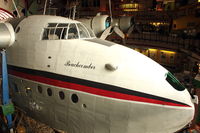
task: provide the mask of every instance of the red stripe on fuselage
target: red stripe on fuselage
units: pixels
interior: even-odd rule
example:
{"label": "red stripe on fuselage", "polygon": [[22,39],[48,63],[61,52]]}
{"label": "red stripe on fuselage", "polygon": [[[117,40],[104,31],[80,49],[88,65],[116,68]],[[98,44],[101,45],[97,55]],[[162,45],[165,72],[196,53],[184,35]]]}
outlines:
{"label": "red stripe on fuselage", "polygon": [[90,87],[83,85],[76,84],[53,79],[40,76],[33,75],[20,72],[15,71],[13,70],[9,70],[9,74],[26,79],[42,83],[55,86],[58,87],[66,88],[68,89],[75,90],[92,94],[106,97],[118,99],[123,100],[135,101],[140,102],[156,104],[161,105],[175,106],[182,107],[189,107],[191,106],[179,104],[153,99],[142,97],[131,95],[121,93],[117,92],[100,89],[98,88]]}

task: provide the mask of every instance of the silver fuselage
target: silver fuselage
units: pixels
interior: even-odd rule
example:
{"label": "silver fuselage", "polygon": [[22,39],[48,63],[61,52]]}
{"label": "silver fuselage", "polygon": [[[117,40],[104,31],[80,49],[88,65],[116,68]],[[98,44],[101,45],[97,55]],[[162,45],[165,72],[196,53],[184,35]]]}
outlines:
{"label": "silver fuselage", "polygon": [[[63,130],[69,133],[171,133],[177,131],[189,123],[192,119],[194,115],[194,107],[190,95],[186,89],[181,91],[177,90],[166,81],[166,74],[168,71],[152,60],[133,50],[117,44],[93,38],[85,39],[57,40],[42,40],[44,28],[48,23],[79,23],[75,21],[64,18],[52,16],[33,16],[23,19],[16,28],[20,26],[20,30],[16,35],[16,42],[7,50],[8,56],[8,62],[10,85],[13,90],[14,95],[13,102],[30,116],[49,125],[54,128]],[[105,64],[109,64],[116,69],[110,71]]]}

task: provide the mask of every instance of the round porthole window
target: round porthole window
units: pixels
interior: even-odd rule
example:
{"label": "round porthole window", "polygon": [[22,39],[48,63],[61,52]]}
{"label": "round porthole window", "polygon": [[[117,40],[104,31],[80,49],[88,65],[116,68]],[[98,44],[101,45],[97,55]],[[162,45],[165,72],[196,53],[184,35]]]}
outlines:
{"label": "round porthole window", "polygon": [[52,92],[51,88],[48,88],[47,91],[48,96],[52,96]]}
{"label": "round porthole window", "polygon": [[63,100],[64,100],[65,96],[64,92],[62,91],[60,91],[59,94],[60,99]]}
{"label": "round porthole window", "polygon": [[39,93],[42,93],[42,87],[41,86],[37,86],[39,87],[37,88]]}
{"label": "round porthole window", "polygon": [[73,103],[77,103],[79,99],[77,95],[78,94],[72,94],[71,99]]}
{"label": "round porthole window", "polygon": [[16,32],[17,33],[20,31],[20,27],[17,27]]}
{"label": "round porthole window", "polygon": [[86,104],[82,104],[83,109],[84,108],[87,108]]}

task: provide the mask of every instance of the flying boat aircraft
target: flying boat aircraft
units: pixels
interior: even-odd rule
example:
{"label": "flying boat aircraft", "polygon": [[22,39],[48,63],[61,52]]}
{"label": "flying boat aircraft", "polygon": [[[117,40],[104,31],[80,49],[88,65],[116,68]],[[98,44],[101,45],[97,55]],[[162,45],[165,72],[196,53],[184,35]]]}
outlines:
{"label": "flying boat aircraft", "polygon": [[10,88],[13,92],[12,99],[15,105],[25,112],[29,116],[48,125],[53,128],[65,131],[69,133],[172,133],[184,127],[193,119],[194,113],[194,107],[192,99],[189,93],[171,73],[153,60],[131,49],[115,43],[96,38],[93,32],[85,27],[81,22],[62,17],[43,15],[36,15],[8,21],[4,23],[0,23],[0,47],[5,48],[6,46]]}

